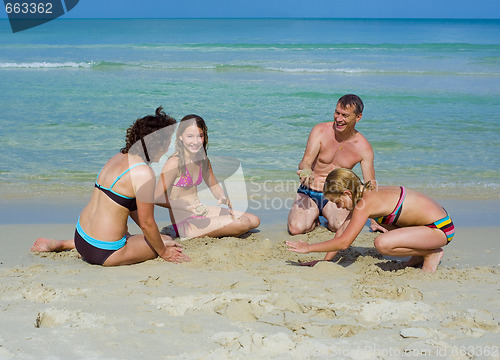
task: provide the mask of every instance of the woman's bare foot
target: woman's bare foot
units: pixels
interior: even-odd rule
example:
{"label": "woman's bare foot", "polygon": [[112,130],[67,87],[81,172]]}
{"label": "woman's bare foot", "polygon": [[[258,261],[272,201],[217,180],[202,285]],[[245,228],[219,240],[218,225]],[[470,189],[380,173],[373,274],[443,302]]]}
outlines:
{"label": "woman's bare foot", "polygon": [[421,272],[425,272],[434,273],[437,269],[438,265],[439,265],[444,253],[441,247],[437,249],[432,253],[424,257],[424,261]]}
{"label": "woman's bare foot", "polygon": [[424,257],[422,256],[412,256],[404,265],[407,267],[417,267],[421,265],[424,261]]}
{"label": "woman's bare foot", "polygon": [[62,241],[51,239],[41,238],[37,238],[30,251],[33,252],[45,252],[60,251],[64,250],[63,246]]}

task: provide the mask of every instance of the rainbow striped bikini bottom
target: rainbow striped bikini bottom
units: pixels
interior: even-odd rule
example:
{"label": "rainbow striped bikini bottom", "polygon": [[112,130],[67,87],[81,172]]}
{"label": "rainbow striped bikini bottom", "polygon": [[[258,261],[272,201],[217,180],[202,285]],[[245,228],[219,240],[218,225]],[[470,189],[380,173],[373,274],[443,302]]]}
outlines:
{"label": "rainbow striped bikini bottom", "polygon": [[447,241],[448,243],[453,239],[455,232],[455,228],[453,222],[449,216],[447,213],[447,216],[431,224],[425,225],[431,228],[435,228],[439,229],[444,232],[444,233],[447,237]]}

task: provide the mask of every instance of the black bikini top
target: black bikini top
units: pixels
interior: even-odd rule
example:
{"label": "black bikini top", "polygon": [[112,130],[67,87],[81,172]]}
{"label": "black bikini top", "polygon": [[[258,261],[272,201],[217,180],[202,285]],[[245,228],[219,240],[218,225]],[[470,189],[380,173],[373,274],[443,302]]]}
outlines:
{"label": "black bikini top", "polygon": [[95,184],[95,187],[103,192],[112,200],[116,203],[126,208],[131,212],[137,210],[136,198],[129,197],[118,193],[112,190],[113,187],[119,179],[132,169],[137,166],[142,165],[148,165],[145,163],[139,163],[134,165],[126,170],[116,178],[109,188],[105,187],[101,185],[97,182],[97,178],[99,177],[100,171],[97,176]]}

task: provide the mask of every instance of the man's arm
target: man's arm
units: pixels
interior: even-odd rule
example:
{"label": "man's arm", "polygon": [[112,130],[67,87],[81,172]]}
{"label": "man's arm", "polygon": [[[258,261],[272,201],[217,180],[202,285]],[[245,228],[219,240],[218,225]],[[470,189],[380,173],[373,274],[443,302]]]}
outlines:
{"label": "man's arm", "polygon": [[321,145],[321,131],[318,124],[312,129],[309,135],[306,146],[303,158],[298,167],[300,171],[301,170],[306,169],[311,169],[312,165],[316,159],[320,151]]}
{"label": "man's arm", "polygon": [[297,173],[299,177],[301,184],[308,186],[311,184],[314,179],[312,172],[312,166],[314,162],[317,158],[320,152],[321,146],[321,130],[318,123],[311,131],[309,135],[304,154],[302,160],[299,164]]}
{"label": "man's arm", "polygon": [[366,143],[362,150],[361,155],[361,159],[360,164],[362,172],[364,184],[368,181],[372,181],[372,184],[376,185],[375,171],[374,166],[374,153],[372,148],[366,139]]}
{"label": "man's arm", "polygon": [[[374,160],[374,153],[372,147],[366,139],[366,145],[362,154],[362,159],[360,163],[361,168],[363,176],[363,180],[365,184],[369,181],[371,181],[371,184],[377,189],[377,182],[375,177]],[[370,218],[370,229],[374,232],[378,231],[385,232],[386,230],[374,220]]]}

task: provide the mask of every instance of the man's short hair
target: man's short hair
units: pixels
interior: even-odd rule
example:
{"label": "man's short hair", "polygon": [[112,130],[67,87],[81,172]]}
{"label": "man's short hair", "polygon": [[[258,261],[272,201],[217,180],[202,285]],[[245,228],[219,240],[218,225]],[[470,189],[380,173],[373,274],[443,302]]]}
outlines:
{"label": "man's short hair", "polygon": [[343,96],[338,100],[338,104],[339,104],[344,108],[352,106],[356,106],[354,110],[356,115],[358,115],[362,113],[364,109],[364,105],[361,99],[357,95],[351,94],[347,94]]}

